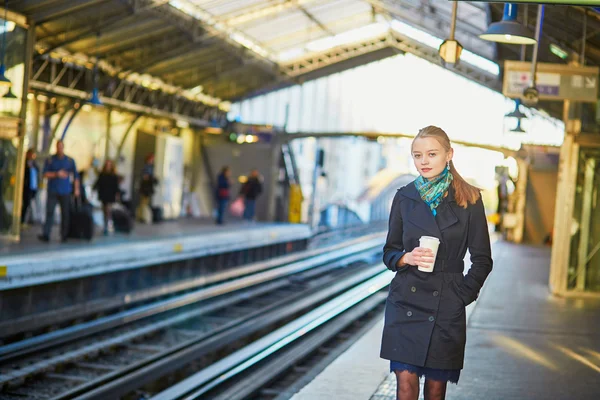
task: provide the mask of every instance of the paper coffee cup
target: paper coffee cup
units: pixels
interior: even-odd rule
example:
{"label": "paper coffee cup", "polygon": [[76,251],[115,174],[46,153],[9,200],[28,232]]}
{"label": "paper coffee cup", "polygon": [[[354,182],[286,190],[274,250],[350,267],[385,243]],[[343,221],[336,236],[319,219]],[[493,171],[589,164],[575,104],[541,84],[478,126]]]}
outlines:
{"label": "paper coffee cup", "polygon": [[440,242],[438,238],[433,237],[429,236],[423,236],[419,239],[420,247],[421,247],[430,249],[433,253],[433,263],[427,263],[428,266],[429,264],[429,268],[425,268],[418,265],[418,270],[424,272],[432,272],[435,262],[439,245]]}

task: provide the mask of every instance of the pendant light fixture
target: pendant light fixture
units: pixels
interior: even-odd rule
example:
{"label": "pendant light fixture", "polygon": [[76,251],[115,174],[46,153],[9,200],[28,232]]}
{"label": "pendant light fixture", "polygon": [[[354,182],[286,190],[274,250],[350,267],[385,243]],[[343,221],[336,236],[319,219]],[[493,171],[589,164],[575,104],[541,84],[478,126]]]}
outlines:
{"label": "pendant light fixture", "polygon": [[517,133],[525,133],[526,131],[522,129],[521,124],[521,119],[518,119],[517,122],[517,126],[513,129],[509,130],[512,132]]}
{"label": "pendant light fixture", "polygon": [[521,103],[521,99],[517,98],[516,100],[515,98],[515,109],[511,112],[505,115],[505,117],[509,118],[526,119],[527,115],[520,111],[519,107]]}
{"label": "pendant light fixture", "polygon": [[517,21],[518,8],[517,4],[510,3],[506,3],[504,7],[504,12],[502,21],[491,23],[486,32],[478,36],[482,39],[494,42],[509,44],[528,45],[536,43],[536,40],[532,32],[523,25]]}
{"label": "pendant light fixture", "polygon": [[6,70],[5,63],[6,44],[7,28],[7,4],[8,0],[5,0],[4,5],[5,10],[3,23],[2,42],[1,54],[0,67],[0,86],[9,87],[13,84],[5,75]]}
{"label": "pendant light fixture", "polygon": [[6,99],[15,99],[19,98],[12,92],[12,87],[9,87],[9,88],[8,92],[3,95],[2,97]]}
{"label": "pendant light fixture", "polygon": [[98,43],[100,34],[98,33],[96,37],[96,57],[93,72],[93,84],[92,95],[89,101],[92,105],[98,106],[102,106],[103,104],[101,100],[99,95],[98,84]]}

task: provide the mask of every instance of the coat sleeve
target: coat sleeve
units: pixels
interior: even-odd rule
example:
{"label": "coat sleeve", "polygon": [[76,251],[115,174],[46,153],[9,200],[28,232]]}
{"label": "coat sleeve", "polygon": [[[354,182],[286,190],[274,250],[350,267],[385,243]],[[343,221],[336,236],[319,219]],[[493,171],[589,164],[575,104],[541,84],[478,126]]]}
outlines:
{"label": "coat sleeve", "polygon": [[407,268],[407,266],[398,268],[397,263],[404,255],[406,253],[403,242],[403,222],[400,207],[401,200],[398,191],[393,200],[389,220],[389,228],[384,250],[383,260],[388,269],[392,271],[401,271]]}
{"label": "coat sleeve", "polygon": [[458,288],[459,294],[466,306],[476,300],[483,285],[490,272],[492,271],[493,261],[491,255],[491,248],[486,216],[481,196],[471,208],[471,212],[468,230],[468,247],[472,264],[471,267]]}

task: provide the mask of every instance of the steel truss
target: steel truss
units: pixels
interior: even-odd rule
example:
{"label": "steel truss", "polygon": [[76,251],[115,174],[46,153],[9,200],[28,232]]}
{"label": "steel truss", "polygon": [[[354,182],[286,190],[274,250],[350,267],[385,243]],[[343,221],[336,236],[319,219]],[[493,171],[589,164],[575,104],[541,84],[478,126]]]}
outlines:
{"label": "steel truss", "polygon": [[[129,80],[119,78],[118,75],[112,76],[99,69],[98,74],[99,90],[103,93],[102,100],[106,106],[116,109],[163,118],[188,121],[192,126],[204,127],[212,123],[224,124],[226,120],[226,112],[217,107],[193,100],[177,92],[170,93],[138,84]],[[63,60],[44,55],[34,59],[32,77],[30,84],[31,90],[44,92],[60,96],[68,97],[84,101],[89,99],[93,83],[93,70],[86,66],[62,61]]]}
{"label": "steel truss", "polygon": [[[281,66],[288,71],[288,75],[298,77],[308,73],[352,58],[388,48],[394,49],[401,53],[409,53],[436,64],[440,64],[441,60],[437,49],[427,46],[391,30],[380,36],[327,50],[320,53],[313,53]],[[501,91],[501,82],[498,76],[464,62],[462,62],[448,69],[482,85],[497,91]]]}

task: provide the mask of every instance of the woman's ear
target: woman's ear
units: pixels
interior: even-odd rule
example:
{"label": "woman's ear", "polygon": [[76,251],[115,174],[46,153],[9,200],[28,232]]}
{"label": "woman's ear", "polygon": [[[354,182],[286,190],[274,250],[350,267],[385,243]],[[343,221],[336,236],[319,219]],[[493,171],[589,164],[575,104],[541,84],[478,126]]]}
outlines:
{"label": "woman's ear", "polygon": [[453,161],[452,160],[454,155],[454,151],[451,147],[447,154],[447,162]]}

